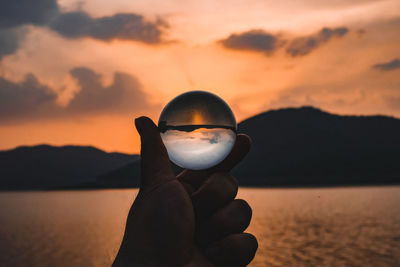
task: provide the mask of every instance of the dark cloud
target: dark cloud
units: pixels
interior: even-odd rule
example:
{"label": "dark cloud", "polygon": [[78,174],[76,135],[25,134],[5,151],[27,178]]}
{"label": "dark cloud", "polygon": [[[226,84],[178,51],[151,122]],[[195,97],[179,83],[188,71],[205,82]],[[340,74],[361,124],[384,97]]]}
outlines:
{"label": "dark cloud", "polygon": [[164,20],[160,19],[153,21],[146,21],[143,16],[132,13],[120,13],[110,16],[95,18],[82,11],[70,12],[61,12],[56,0],[0,0],[0,58],[5,55],[14,53],[18,49],[20,40],[14,33],[15,28],[25,25],[32,25],[48,27],[63,36],[69,38],[78,38],[89,37],[104,41],[109,41],[115,39],[130,40],[142,42],[148,44],[156,44],[164,42],[162,36],[165,29],[169,26]]}
{"label": "dark cloud", "polygon": [[153,22],[147,21],[140,15],[132,13],[123,13],[97,18],[93,18],[83,11],[69,12],[64,13],[60,12],[56,0],[15,0],[11,1],[0,1],[0,28],[4,29],[28,24],[45,26],[49,27],[65,37],[71,38],[90,37],[97,39],[106,41],[116,39],[134,40],[152,44],[161,42],[161,36],[164,28],[168,26],[165,21],[157,20]]}
{"label": "dark cloud", "polygon": [[95,18],[90,17],[87,13],[78,11],[80,12],[71,12],[60,14],[50,25],[51,28],[65,37],[72,38],[90,37],[93,38],[106,41],[114,39],[135,40],[150,44],[160,43],[162,40],[162,31],[166,24],[162,21],[151,22],[147,21],[140,15],[128,13],[121,13],[110,16]]}
{"label": "dark cloud", "polygon": [[394,70],[400,68],[400,59],[397,58],[385,63],[381,63],[373,65],[372,67],[379,70],[384,71],[389,71]]}
{"label": "dark cloud", "polygon": [[[272,34],[262,30],[251,30],[238,34],[232,34],[225,39],[218,41],[226,48],[240,50],[245,50],[266,53],[264,54],[270,55],[278,49],[286,44],[286,41],[282,39],[280,35]],[[322,44],[328,42],[331,38],[344,36],[348,31],[346,27],[330,28],[325,27],[315,34],[313,35],[295,38],[288,43],[286,47],[286,53],[293,57],[299,56],[303,56],[310,53],[310,52],[318,47]]]}
{"label": "dark cloud", "polygon": [[321,44],[325,43],[334,37],[342,37],[348,32],[348,28],[344,27],[333,28],[333,29],[325,27],[317,33],[313,35],[304,37],[299,37],[292,40],[289,44],[286,49],[286,53],[294,57],[299,56],[303,56],[309,54],[313,50],[320,46]]}
{"label": "dark cloud", "polygon": [[199,139],[202,140],[207,141],[211,144],[215,144],[219,143],[219,142],[221,138],[221,134],[217,132],[213,133],[209,132],[204,132],[203,135],[207,136]]}
{"label": "dark cloud", "polygon": [[204,140],[209,141],[210,144],[215,144],[219,143],[220,139],[220,136],[213,136],[215,137],[207,138],[201,138],[201,140]]}
{"label": "dark cloud", "polygon": [[143,91],[142,86],[134,76],[120,72],[115,73],[113,83],[109,86],[103,86],[101,82],[101,76],[89,68],[79,67],[70,71],[71,75],[77,80],[78,84],[81,89],[75,96],[69,104],[68,109],[71,113],[93,112],[100,113],[104,112],[111,113],[119,112],[123,111],[128,112],[143,110],[152,106],[149,102],[148,95]]}
{"label": "dark cloud", "polygon": [[57,96],[51,88],[41,84],[33,74],[27,74],[22,82],[14,83],[12,82],[0,77],[0,121],[12,119],[19,117],[29,117],[33,115],[45,115],[45,110],[52,110],[57,107],[55,103]]}
{"label": "dark cloud", "polygon": [[58,5],[56,0],[2,0],[0,3],[0,28],[8,28],[12,27],[19,26],[26,24],[43,25],[48,23],[54,16],[58,15],[59,11]]}
{"label": "dark cloud", "polygon": [[6,29],[0,30],[0,61],[4,56],[15,53],[18,49],[19,47],[20,41],[25,35],[25,31],[22,29],[18,29],[13,28],[9,29]]}
{"label": "dark cloud", "polygon": [[219,41],[223,46],[230,49],[241,50],[246,50],[253,51],[262,52],[266,54],[271,54],[284,43],[277,35],[270,34],[262,30],[251,30],[249,31],[237,34],[232,34],[225,39]]}
{"label": "dark cloud", "polygon": [[56,101],[58,96],[53,89],[40,83],[34,75],[29,74],[20,82],[12,82],[0,77],[0,122],[6,122],[22,120],[28,120],[48,118],[61,118],[79,116],[83,115],[124,113],[129,114],[133,112],[146,111],[159,107],[150,103],[149,97],[143,90],[141,85],[135,77],[131,75],[123,73],[115,73],[113,83],[108,86],[103,86],[101,82],[102,76],[96,73],[91,69],[83,67],[71,69],[70,75],[78,82],[79,90],[66,107],[59,106]]}
{"label": "dark cloud", "polygon": [[19,48],[22,37],[20,26],[28,24],[37,25],[47,25],[51,19],[58,15],[59,13],[58,5],[56,0],[13,0],[9,1],[5,0],[0,0],[0,61],[3,56],[15,53]]}

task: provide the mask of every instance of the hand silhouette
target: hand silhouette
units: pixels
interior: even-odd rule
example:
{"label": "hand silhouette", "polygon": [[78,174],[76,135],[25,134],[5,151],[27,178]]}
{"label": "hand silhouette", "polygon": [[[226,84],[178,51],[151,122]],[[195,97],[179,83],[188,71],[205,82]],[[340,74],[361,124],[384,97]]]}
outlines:
{"label": "hand silhouette", "polygon": [[141,137],[141,182],[139,192],[129,212],[122,244],[112,267],[140,266],[245,266],[253,259],[258,245],[256,239],[253,235],[243,232],[249,224],[252,212],[250,207],[244,200],[234,199],[237,193],[238,187],[236,180],[228,173],[249,151],[251,142],[248,136],[239,134],[232,152],[221,164],[208,170],[200,171],[185,170],[177,176],[174,175],[167,153],[156,125],[147,117],[141,117],[135,120],[136,127]]}

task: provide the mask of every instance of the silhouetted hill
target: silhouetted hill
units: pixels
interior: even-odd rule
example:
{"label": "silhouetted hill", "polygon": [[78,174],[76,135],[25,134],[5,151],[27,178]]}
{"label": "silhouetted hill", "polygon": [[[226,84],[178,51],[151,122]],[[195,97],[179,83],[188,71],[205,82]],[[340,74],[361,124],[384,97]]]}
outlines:
{"label": "silhouetted hill", "polygon": [[[303,186],[336,185],[389,184],[400,184],[400,119],[383,116],[342,116],[330,114],[311,107],[303,107],[268,111],[243,121],[238,126],[238,132],[248,134],[253,139],[253,146],[248,156],[232,171],[242,186]],[[116,153],[107,153],[92,147],[78,147],[74,146],[56,147],[42,145],[33,147],[21,147],[14,150],[0,152],[0,190],[13,189],[74,188],[118,188],[135,187],[139,186],[140,164],[139,156]]]}
{"label": "silhouetted hill", "polygon": [[400,183],[400,120],[391,117],[379,116],[342,116],[330,114],[311,107],[275,110],[263,113],[248,119],[239,124],[239,132],[246,133],[252,138],[254,146],[248,156],[235,168],[234,172],[241,185],[317,185],[340,184],[365,184]]}
{"label": "silhouetted hill", "polygon": [[[248,134],[253,139],[253,146],[249,154],[233,171],[241,186],[299,186],[332,185],[387,184],[400,183],[400,119],[383,116],[343,116],[335,115],[310,107],[274,110],[263,113],[245,120],[238,125],[238,132]],[[98,184],[104,187],[110,186],[114,187],[139,186],[140,165],[139,161],[99,177]]]}
{"label": "silhouetted hill", "polygon": [[128,164],[123,167],[109,172],[101,175],[98,177],[96,183],[93,185],[102,188],[109,188],[107,187],[116,188],[139,187],[140,177],[140,160],[137,160]]}
{"label": "silhouetted hill", "polygon": [[0,190],[44,189],[49,188],[74,186],[86,182],[93,182],[97,176],[108,171],[119,168],[133,161],[138,160],[138,156],[119,153],[107,153],[93,147],[71,146],[56,147],[44,145],[29,147],[21,147],[11,150],[0,152]]}
{"label": "silhouetted hill", "polygon": [[[94,184],[88,184],[87,187],[110,188],[120,188],[135,187],[139,187],[140,179],[140,160],[130,163],[123,167],[109,172],[99,176]],[[172,163],[172,168],[174,169],[175,173],[179,173],[183,169]]]}

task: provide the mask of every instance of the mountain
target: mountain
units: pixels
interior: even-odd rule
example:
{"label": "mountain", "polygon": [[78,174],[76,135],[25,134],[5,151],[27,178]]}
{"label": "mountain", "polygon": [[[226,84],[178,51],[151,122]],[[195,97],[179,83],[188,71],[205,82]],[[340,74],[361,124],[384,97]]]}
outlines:
{"label": "mountain", "polygon": [[[312,107],[291,108],[269,111],[242,121],[238,126],[238,132],[247,134],[253,139],[253,147],[247,156],[232,172],[242,186],[316,186],[378,184],[400,184],[400,119],[384,116],[341,116],[328,113]],[[75,146],[55,147],[43,145],[32,147],[21,147],[13,150],[0,152],[0,190],[62,188],[118,188],[135,187],[139,186],[140,168],[139,156],[117,153],[107,153],[92,147],[81,147]],[[174,166],[175,170],[179,171],[178,167]]]}
{"label": "mountain", "polygon": [[262,185],[274,186],[287,185],[332,185],[400,183],[400,120],[392,117],[380,116],[341,116],[327,113],[313,107],[303,107],[269,111],[245,120],[239,124],[239,131],[248,134],[253,139],[253,146],[248,156],[235,168],[234,173],[241,185],[257,186]]}
{"label": "mountain", "polygon": [[140,177],[140,160],[137,160],[126,165],[121,168],[105,173],[99,176],[96,181],[93,185],[94,187],[107,188],[122,188],[139,187]]}
{"label": "mountain", "polygon": [[57,147],[46,145],[39,145],[31,147],[21,147],[11,150],[0,152],[0,190],[25,190],[75,186],[84,183],[93,183],[100,174],[122,167],[131,162],[138,160],[138,156],[119,153],[107,153],[94,147],[72,146],[67,146]]}
{"label": "mountain", "polygon": [[[139,187],[140,179],[140,160],[132,162],[121,168],[108,172],[97,177],[96,182],[92,184],[88,183],[90,184],[84,185],[88,187],[103,188],[124,188]],[[183,170],[183,169],[176,165],[171,162],[174,172],[177,174]]]}
{"label": "mountain", "polygon": [[[312,107],[291,108],[269,111],[242,121],[238,126],[238,132],[247,134],[252,138],[253,144],[251,151],[241,163],[233,169],[233,174],[242,186],[302,186],[335,185],[388,184],[400,184],[400,119],[384,116],[341,116],[328,113]],[[139,161],[102,175],[98,179],[98,184],[102,187],[114,187],[137,186],[139,182],[140,166]]]}

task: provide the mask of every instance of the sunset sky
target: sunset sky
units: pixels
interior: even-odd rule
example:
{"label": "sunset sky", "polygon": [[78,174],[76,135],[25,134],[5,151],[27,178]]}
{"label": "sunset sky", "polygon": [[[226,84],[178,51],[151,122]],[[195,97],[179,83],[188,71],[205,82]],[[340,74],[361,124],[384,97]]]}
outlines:
{"label": "sunset sky", "polygon": [[224,1],[164,0],[77,0],[17,0],[0,2],[0,149],[9,149],[17,146],[47,143],[54,145],[92,145],[107,151],[139,153],[139,138],[133,125],[134,117],[146,115],[157,121],[163,106],[176,95],[191,90],[206,90],[219,95],[230,105],[238,121],[270,109],[311,105],[333,113],[346,114],[382,114],[400,117],[400,0],[369,1],[365,0],[348,1],[344,0],[323,1],[315,0],[283,1],[261,0],[229,0]]}

